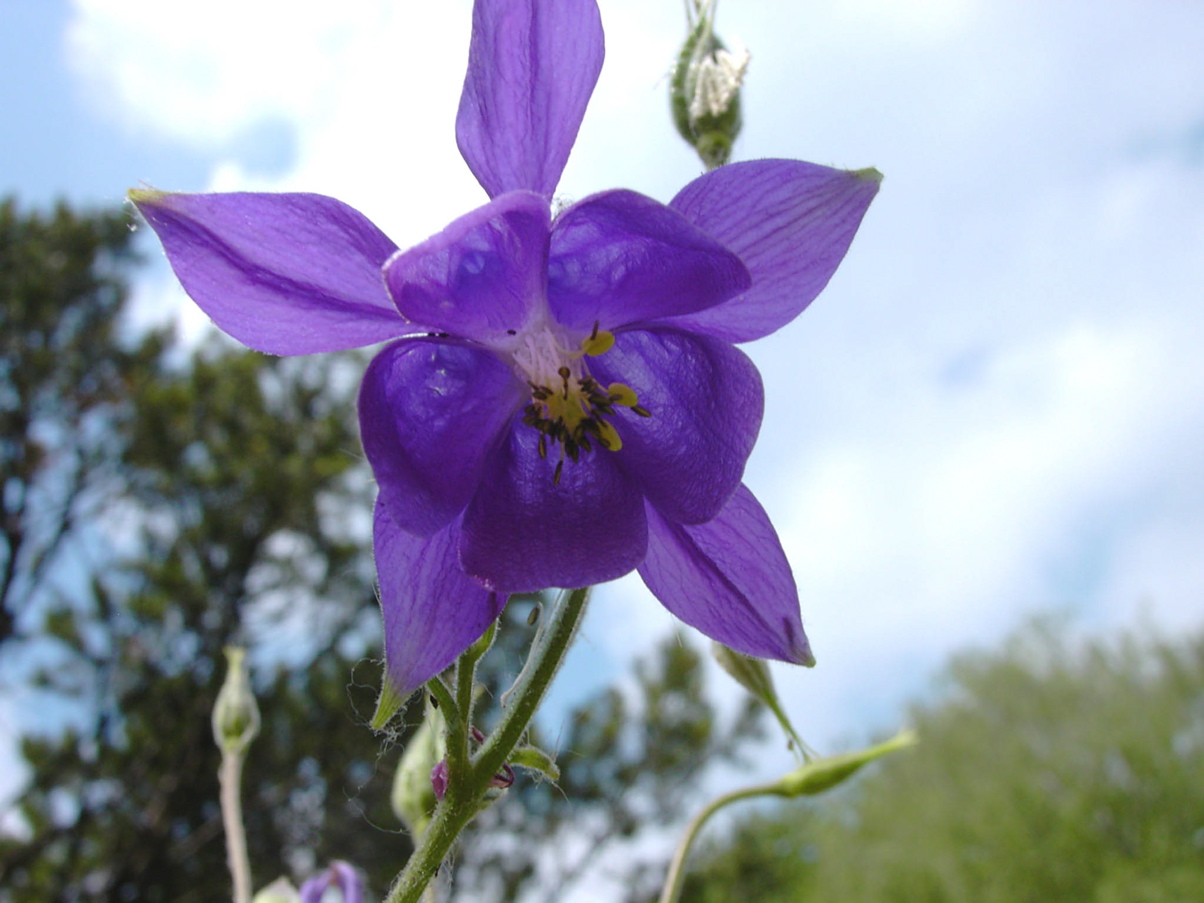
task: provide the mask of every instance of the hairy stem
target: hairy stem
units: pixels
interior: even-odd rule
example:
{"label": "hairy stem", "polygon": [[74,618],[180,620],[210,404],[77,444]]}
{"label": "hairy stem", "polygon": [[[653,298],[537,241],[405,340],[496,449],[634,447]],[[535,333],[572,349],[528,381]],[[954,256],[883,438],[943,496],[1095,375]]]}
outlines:
{"label": "hairy stem", "polygon": [[[585,612],[589,589],[566,591],[530,651],[528,664],[511,692],[508,706],[497,727],[468,763],[468,767],[458,776],[449,766],[449,781],[447,791],[419,843],[383,903],[418,903],[462,830],[480,810],[491,779],[500,771],[514,749],[522,739],[539,705],[568,652]],[[468,731],[463,712],[457,730]]]}

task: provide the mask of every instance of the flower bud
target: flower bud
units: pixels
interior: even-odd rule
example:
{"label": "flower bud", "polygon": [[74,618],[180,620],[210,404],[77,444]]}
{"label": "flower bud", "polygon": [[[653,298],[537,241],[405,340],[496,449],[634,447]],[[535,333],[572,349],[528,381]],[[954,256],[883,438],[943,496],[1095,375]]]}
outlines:
{"label": "flower bud", "polygon": [[432,706],[428,706],[425,719],[409,740],[404,751],[394,778],[391,796],[393,810],[415,839],[423,833],[437,803],[436,793],[431,781],[432,769],[445,760],[444,716]]}
{"label": "flower bud", "polygon": [[705,5],[697,3],[698,16],[678,56],[671,82],[671,107],[675,126],[684,139],[695,149],[709,171],[728,162],[734,142],[742,127],[740,92],[750,59],[750,53],[743,47],[731,53],[713,33],[714,2]]}
{"label": "flower bud", "polygon": [[282,876],[260,890],[252,899],[252,903],[300,903],[300,897],[297,890],[288,879]]}
{"label": "flower bud", "polygon": [[216,744],[226,754],[240,754],[259,732],[260,724],[260,715],[250,682],[245,658],[246,650],[240,647],[226,647],[224,651],[228,662],[227,674],[218,694],[212,713],[212,725]]}
{"label": "flower bud", "polygon": [[430,785],[437,801],[441,801],[444,797],[446,793],[448,782],[448,764],[445,758],[432,767],[430,774]]}
{"label": "flower bud", "polygon": [[868,763],[888,754],[914,745],[918,742],[914,731],[904,730],[885,742],[854,752],[814,760],[782,778],[777,784],[774,792],[785,797],[793,797],[801,795],[816,795],[842,783]]}

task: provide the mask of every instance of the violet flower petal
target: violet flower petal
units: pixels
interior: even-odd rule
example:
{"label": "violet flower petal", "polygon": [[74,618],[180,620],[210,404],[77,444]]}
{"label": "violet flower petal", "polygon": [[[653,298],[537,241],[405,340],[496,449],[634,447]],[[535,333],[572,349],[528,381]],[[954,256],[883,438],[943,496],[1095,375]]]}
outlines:
{"label": "violet flower petal", "polygon": [[763,387],[756,366],[739,349],[721,340],[665,328],[620,332],[612,350],[590,361],[591,373],[603,386],[619,381],[634,390],[641,405],[651,413],[643,418],[621,408],[612,421],[623,443],[618,455],[624,471],[630,474],[649,501],[669,520],[684,523],[700,523],[714,518],[739,485],[746,462],[758,434],[763,412]]}
{"label": "violet flower petal", "polygon": [[249,347],[272,354],[291,355],[348,349],[373,344],[413,331],[396,313],[383,284],[379,270],[397,247],[363,215],[340,201],[316,194],[231,193],[227,194],[179,194],[135,190],[130,197],[162,243],[169,261],[185,290],[222,330]]}
{"label": "violet flower petal", "polygon": [[460,560],[463,570],[501,593],[530,592],[552,587],[575,588],[608,581],[634,570],[645,554],[647,528],[642,497],[631,480],[620,471],[613,452],[598,448],[582,454],[577,462],[565,459],[559,484],[554,482],[556,451],[541,459],[537,450],[537,431],[516,421],[508,441],[493,458],[479,490],[464,513]]}
{"label": "violet flower petal", "polygon": [[505,603],[505,597],[487,590],[463,573],[458,563],[459,520],[426,539],[404,531],[391,520],[384,501],[377,498],[374,522],[374,550],[379,579],[385,638],[386,674],[393,688],[403,699],[450,664],[498,617]]}
{"label": "violet flower petal", "polygon": [[593,195],[565,211],[554,223],[548,263],[548,300],[551,311],[561,325],[588,332],[596,321],[608,329],[699,311],[722,302],[748,289],[752,281],[742,260],[672,209],[633,191],[615,190]]}
{"label": "violet flower petal", "polygon": [[602,65],[605,44],[596,0],[475,0],[468,68],[457,117],[455,137],[464,160],[491,198],[511,190],[526,189],[550,197],[562,173]]}
{"label": "violet flower petal", "polygon": [[346,861],[334,860],[326,871],[312,877],[303,884],[299,892],[301,903],[321,903],[326,890],[333,886],[339,889],[343,903],[363,903],[363,881],[357,870]]}
{"label": "violet flower petal", "polygon": [[743,259],[753,277],[752,287],[743,294],[713,308],[680,318],[674,325],[700,331],[738,343],[766,336],[795,318],[823,290],[843,258],[882,179],[875,170],[845,171],[794,160],[759,160],[725,165],[689,183],[669,205]]}
{"label": "violet flower petal", "polygon": [[404,317],[428,328],[483,342],[505,341],[506,334],[522,330],[532,314],[543,309],[549,236],[549,210],[547,200],[529,191],[510,192],[458,219],[441,232],[412,249],[397,252],[385,264],[385,282],[397,308]]}
{"label": "violet flower petal", "polygon": [[496,447],[519,407],[529,396],[507,366],[490,352],[460,343],[423,338],[403,339],[383,349],[367,368],[359,395],[360,432],[363,445],[393,523],[404,530],[427,537],[443,528],[465,508],[479,484],[488,454]]}
{"label": "violet flower petal", "polygon": [[768,517],[750,491],[741,485],[718,516],[708,523],[690,527],[670,522],[648,505],[649,537],[647,556],[638,571],[649,589],[675,616],[710,637],[743,654],[810,666],[815,663],[802,625],[797,590],[788,561]]}

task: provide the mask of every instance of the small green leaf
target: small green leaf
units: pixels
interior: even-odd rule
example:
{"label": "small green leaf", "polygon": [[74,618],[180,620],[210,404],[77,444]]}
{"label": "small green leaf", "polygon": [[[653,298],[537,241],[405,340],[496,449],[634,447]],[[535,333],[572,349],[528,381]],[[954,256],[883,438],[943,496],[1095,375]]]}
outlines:
{"label": "small green leaf", "polygon": [[521,767],[542,773],[553,781],[559,781],[560,771],[552,756],[537,747],[531,746],[516,748],[511,755],[509,761],[511,765]]}
{"label": "small green leaf", "polygon": [[717,642],[712,642],[711,651],[712,657],[721,667],[753,696],[767,706],[771,710],[802,760],[810,757],[810,751],[791,723],[778,697],[767,663],[763,660],[745,655]]}

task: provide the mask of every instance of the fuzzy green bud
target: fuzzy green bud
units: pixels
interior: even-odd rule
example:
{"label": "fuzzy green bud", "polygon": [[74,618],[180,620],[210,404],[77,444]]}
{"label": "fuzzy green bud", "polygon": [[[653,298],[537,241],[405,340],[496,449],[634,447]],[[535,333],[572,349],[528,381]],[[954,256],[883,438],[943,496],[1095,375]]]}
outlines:
{"label": "fuzzy green bud", "polygon": [[674,123],[679,133],[697,152],[709,171],[728,162],[734,142],[742,127],[740,92],[750,59],[748,50],[729,51],[713,30],[714,2],[705,5],[698,4],[698,16],[678,56],[671,81],[671,107]]}
{"label": "fuzzy green bud", "polygon": [[904,730],[885,742],[854,752],[814,760],[782,778],[775,787],[773,792],[780,796],[789,797],[818,794],[836,786],[848,779],[865,765],[892,752],[915,745],[918,741],[914,731]]}
{"label": "fuzzy green bud", "polygon": [[216,744],[225,754],[240,754],[257,735],[260,727],[260,714],[251,685],[245,657],[246,649],[239,647],[226,647],[224,651],[228,664],[225,680],[219,691],[212,713],[212,726]]}
{"label": "fuzzy green bud", "polygon": [[436,794],[432,782],[432,769],[446,757],[445,722],[442,712],[428,704],[425,718],[406,746],[395,774],[391,795],[391,802],[394,812],[411,833],[415,841],[424,833],[437,804]]}

